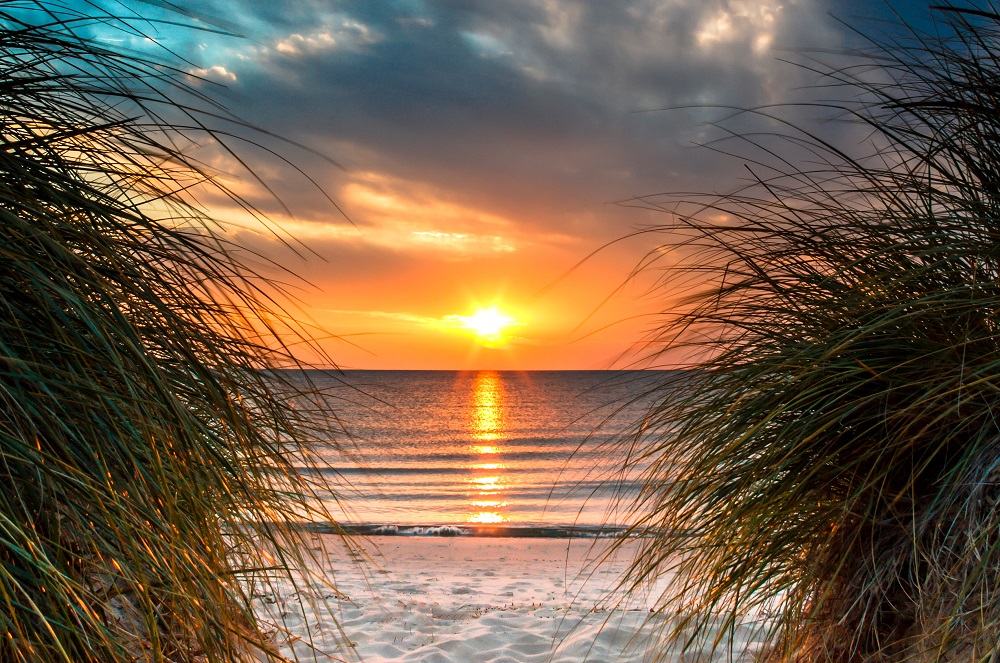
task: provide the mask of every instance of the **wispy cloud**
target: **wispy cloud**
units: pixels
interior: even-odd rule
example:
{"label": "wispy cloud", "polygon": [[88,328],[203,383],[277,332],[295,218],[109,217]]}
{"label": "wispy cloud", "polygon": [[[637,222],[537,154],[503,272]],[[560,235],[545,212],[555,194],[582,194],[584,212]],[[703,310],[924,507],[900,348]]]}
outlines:
{"label": "wispy cloud", "polygon": [[430,327],[434,327],[440,325],[442,318],[433,317],[406,312],[398,312],[374,310],[355,310],[333,309],[323,309],[328,313],[342,316],[384,319],[416,325],[421,325]]}

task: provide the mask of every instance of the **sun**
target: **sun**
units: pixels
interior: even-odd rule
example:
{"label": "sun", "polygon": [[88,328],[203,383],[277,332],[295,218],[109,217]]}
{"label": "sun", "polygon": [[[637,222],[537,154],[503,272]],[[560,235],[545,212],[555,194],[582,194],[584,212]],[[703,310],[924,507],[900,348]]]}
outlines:
{"label": "sun", "polygon": [[505,330],[518,324],[517,320],[500,312],[496,307],[492,307],[478,310],[471,316],[457,316],[463,328],[473,331],[483,345],[492,346],[501,345],[507,341]]}
{"label": "sun", "polygon": [[465,317],[463,321],[466,328],[470,329],[480,336],[486,337],[490,337],[499,335],[503,329],[513,324],[515,320],[501,313],[494,307],[487,309],[480,309],[474,315]]}

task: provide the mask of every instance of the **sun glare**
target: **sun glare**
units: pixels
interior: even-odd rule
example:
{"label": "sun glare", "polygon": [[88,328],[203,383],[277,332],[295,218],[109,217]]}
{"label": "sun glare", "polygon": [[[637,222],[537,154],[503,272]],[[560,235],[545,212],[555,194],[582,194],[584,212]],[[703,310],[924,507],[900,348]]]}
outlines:
{"label": "sun glare", "polygon": [[463,328],[474,332],[482,344],[490,346],[503,345],[508,339],[505,330],[518,324],[517,320],[500,312],[495,306],[484,309],[480,309],[470,316],[456,316]]}
{"label": "sun glare", "polygon": [[504,347],[514,338],[510,329],[526,324],[501,311],[496,305],[488,308],[478,308],[474,314],[466,316],[460,315],[446,315],[441,320],[442,328],[454,331],[460,331],[471,333],[481,346],[492,348]]}
{"label": "sun glare", "polygon": [[465,317],[464,322],[465,326],[483,337],[491,337],[499,335],[503,329],[513,324],[515,320],[501,313],[494,307],[487,309],[480,309],[474,315]]}

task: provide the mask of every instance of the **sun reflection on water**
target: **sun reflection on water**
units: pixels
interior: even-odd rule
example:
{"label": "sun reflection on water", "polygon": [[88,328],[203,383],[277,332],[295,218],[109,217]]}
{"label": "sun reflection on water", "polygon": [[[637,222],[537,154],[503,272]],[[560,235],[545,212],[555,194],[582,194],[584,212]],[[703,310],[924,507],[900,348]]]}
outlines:
{"label": "sun reflection on water", "polygon": [[480,495],[490,495],[497,494],[503,490],[502,483],[502,477],[498,476],[485,476],[481,477],[475,477],[472,481]]}
{"label": "sun reflection on water", "polygon": [[492,370],[476,373],[470,396],[470,432],[472,440],[478,443],[470,446],[470,450],[477,458],[470,468],[477,472],[486,472],[490,474],[477,474],[469,480],[470,505],[472,510],[468,517],[468,522],[482,524],[500,524],[510,519],[500,511],[510,504],[501,498],[506,488],[506,478],[499,472],[506,469],[506,465],[498,461],[504,450],[500,443],[507,438],[507,424],[504,403],[505,389],[501,376]]}
{"label": "sun reflection on water", "polygon": [[508,506],[509,503],[505,501],[493,500],[479,500],[471,502],[472,505],[482,509],[493,509],[500,508]]}
{"label": "sun reflection on water", "polygon": [[479,463],[472,466],[473,469],[489,471],[493,471],[506,469],[506,465],[499,463]]}
{"label": "sun reflection on water", "polygon": [[[504,387],[501,377],[494,371],[486,371],[477,373],[473,387],[472,402],[472,436],[474,440],[481,442],[492,442],[505,439],[506,435],[506,426],[504,404]],[[489,448],[486,444],[482,448]]]}
{"label": "sun reflection on water", "polygon": [[498,524],[508,521],[502,514],[494,512],[479,512],[469,517],[469,522],[481,524]]}

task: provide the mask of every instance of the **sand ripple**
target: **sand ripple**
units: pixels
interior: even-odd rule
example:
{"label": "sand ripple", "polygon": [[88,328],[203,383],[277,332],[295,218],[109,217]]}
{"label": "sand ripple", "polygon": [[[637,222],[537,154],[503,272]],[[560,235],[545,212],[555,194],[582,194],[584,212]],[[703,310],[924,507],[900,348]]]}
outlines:
{"label": "sand ripple", "polygon": [[[335,585],[337,591],[315,580],[296,591],[287,581],[259,598],[259,612],[284,628],[286,636],[278,636],[286,653],[296,652],[302,661],[338,661],[446,663],[635,663],[656,659],[655,622],[651,622],[647,597],[635,597],[629,604],[612,607],[613,589],[623,566],[622,560],[594,568],[594,542],[577,540],[413,537],[372,537],[365,549],[379,567],[358,568],[330,537],[326,543],[331,555],[321,564],[324,577]],[[739,643],[747,660],[757,646]],[[315,649],[306,644],[310,633]]]}

